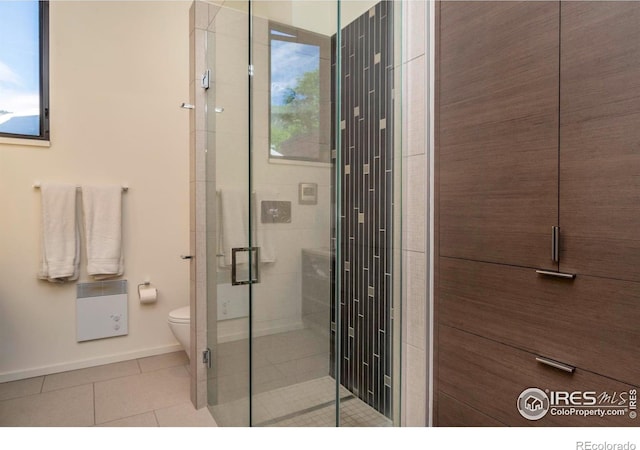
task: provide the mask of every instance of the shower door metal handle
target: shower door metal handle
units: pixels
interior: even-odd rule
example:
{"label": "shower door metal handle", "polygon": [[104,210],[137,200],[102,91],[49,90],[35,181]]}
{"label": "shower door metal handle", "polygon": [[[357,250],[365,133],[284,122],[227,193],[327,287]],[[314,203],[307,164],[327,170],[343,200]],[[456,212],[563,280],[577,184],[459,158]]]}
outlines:
{"label": "shower door metal handle", "polygon": [[[232,248],[232,260],[231,271],[232,285],[240,285],[255,284],[260,282],[259,271],[259,247],[240,247],[236,248]],[[237,281],[237,254],[240,252],[249,252],[249,256],[248,263],[250,267],[254,257],[256,262],[255,267],[255,278],[249,280],[245,280]]]}

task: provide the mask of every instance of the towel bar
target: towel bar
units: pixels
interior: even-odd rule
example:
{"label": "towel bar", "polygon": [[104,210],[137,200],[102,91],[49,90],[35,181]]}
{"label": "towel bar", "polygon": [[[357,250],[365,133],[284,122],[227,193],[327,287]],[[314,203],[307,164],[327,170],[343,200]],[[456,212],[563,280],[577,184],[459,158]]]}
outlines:
{"label": "towel bar", "polygon": [[[33,188],[36,189],[40,189],[41,185],[42,184],[38,181],[33,184]],[[127,192],[129,188],[127,185],[123,185],[121,189],[125,192]],[[77,185],[79,186],[76,186],[76,189],[81,190],[81,186]]]}

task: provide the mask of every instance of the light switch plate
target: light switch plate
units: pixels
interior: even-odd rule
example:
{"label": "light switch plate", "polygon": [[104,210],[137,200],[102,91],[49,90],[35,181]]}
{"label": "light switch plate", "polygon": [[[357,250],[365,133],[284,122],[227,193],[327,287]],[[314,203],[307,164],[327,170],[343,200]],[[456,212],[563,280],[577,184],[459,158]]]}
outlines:
{"label": "light switch plate", "polygon": [[304,205],[313,205],[317,204],[317,183],[299,183],[299,204]]}

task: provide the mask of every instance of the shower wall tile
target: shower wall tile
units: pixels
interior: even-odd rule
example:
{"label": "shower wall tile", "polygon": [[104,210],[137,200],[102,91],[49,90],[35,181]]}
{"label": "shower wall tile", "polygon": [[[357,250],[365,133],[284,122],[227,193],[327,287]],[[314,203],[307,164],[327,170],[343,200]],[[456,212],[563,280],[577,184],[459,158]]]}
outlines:
{"label": "shower wall tile", "polygon": [[189,102],[195,106],[190,115],[190,127],[192,131],[190,135],[190,228],[191,232],[190,253],[193,257],[190,261],[190,306],[191,318],[190,349],[191,355],[189,375],[191,379],[190,387],[191,401],[198,409],[206,405],[206,368],[196,356],[202,348],[206,347],[207,287],[207,260],[206,256],[207,244],[206,238],[207,224],[207,154],[208,140],[212,138],[207,134],[206,111],[207,93],[201,88],[200,78],[207,67],[207,42],[210,36],[206,29],[209,24],[209,7],[207,3],[197,1],[189,12],[194,16],[190,20],[190,95]]}
{"label": "shower wall tile", "polygon": [[405,60],[408,61],[425,54],[426,40],[426,10],[428,3],[424,0],[411,0],[406,2],[406,8],[405,13],[408,20],[406,22],[406,45]]}
{"label": "shower wall tile", "polygon": [[234,9],[230,7],[223,7],[217,14],[215,24],[213,29],[217,35],[221,35],[247,41],[248,31],[248,16],[247,12]]}
{"label": "shower wall tile", "polygon": [[[197,201],[195,206],[196,212],[196,227],[195,231],[198,233],[203,233],[207,231],[206,215],[207,211],[207,205],[206,201],[202,201],[202,199],[206,199],[206,181],[196,181],[195,184],[196,193],[195,193]],[[200,153],[204,154],[204,150]]]}
{"label": "shower wall tile", "polygon": [[425,153],[426,134],[425,119],[425,91],[426,87],[425,68],[426,55],[422,55],[406,63],[405,71],[406,77],[406,87],[407,99],[410,99],[407,106],[406,125],[406,132],[405,137],[407,145],[405,155],[408,156],[416,155]]}
{"label": "shower wall tile", "polygon": [[207,31],[200,29],[196,29],[191,33],[193,34],[194,56],[193,70],[191,79],[195,81],[198,86],[200,82],[200,77],[206,68],[206,62],[205,53],[206,47]]}
{"label": "shower wall tile", "polygon": [[207,133],[204,131],[195,131],[191,133],[190,138],[194,140],[195,147],[194,151],[190,152],[190,182],[202,182],[206,181],[206,159]]}
{"label": "shower wall tile", "polygon": [[195,1],[195,10],[194,25],[196,29],[206,30],[209,24],[209,4],[205,2],[199,1]]}
{"label": "shower wall tile", "polygon": [[404,236],[403,243],[404,249],[424,253],[426,250],[426,225],[425,221],[426,213],[426,191],[425,154],[405,157],[404,160],[404,173],[405,193],[403,205],[404,210],[403,215],[404,220],[403,225],[403,232]]}
{"label": "shower wall tile", "polygon": [[375,409],[390,418],[392,411],[390,379],[395,375],[392,370],[392,349],[393,321],[391,317],[393,258],[393,200],[394,150],[393,146],[394,110],[392,89],[394,84],[393,56],[393,2],[383,1],[342,30],[342,48],[338,49],[342,62],[341,85],[342,106],[341,143],[342,167],[338,168],[343,177],[341,250],[342,266],[348,263],[349,269],[338,275],[342,278],[341,307],[341,322],[338,326],[341,337],[341,381],[344,386]]}
{"label": "shower wall tile", "polygon": [[[194,132],[198,127],[196,123],[196,111],[193,109],[188,110],[189,118],[189,129],[190,133]],[[188,103],[194,104],[195,90],[195,82],[190,75],[189,94]],[[204,119],[204,115],[200,118]]]}
{"label": "shower wall tile", "polygon": [[221,9],[221,6],[224,2],[224,0],[215,1],[213,0],[209,0],[209,6],[208,21],[209,23],[207,27],[208,31],[215,31],[215,20],[217,16]]}
{"label": "shower wall tile", "polygon": [[426,357],[426,352],[408,344],[404,344],[403,346],[406,357],[404,361],[404,371],[406,374],[406,381],[405,385],[406,393],[404,398],[405,408],[405,414],[401,425],[411,427],[420,427],[425,426],[427,419],[427,393],[426,388],[427,384]]}
{"label": "shower wall tile", "polygon": [[404,251],[404,273],[406,277],[405,302],[403,309],[404,322],[406,327],[406,332],[405,341],[409,344],[419,349],[426,350],[426,323],[427,293],[428,289],[427,285],[426,266],[425,254],[420,252]]}
{"label": "shower wall tile", "polygon": [[429,330],[429,297],[428,293],[429,279],[428,234],[429,214],[428,169],[429,165],[428,148],[428,105],[426,101],[428,56],[427,47],[429,2],[419,1],[403,2],[403,24],[406,45],[402,60],[403,77],[402,106],[405,120],[403,124],[403,257],[404,261],[403,288],[404,293],[402,342],[402,406],[402,425],[407,426],[428,426],[428,378],[430,349],[428,340]]}
{"label": "shower wall tile", "polygon": [[[247,41],[242,39],[216,33],[215,64],[216,69],[213,75],[216,83],[228,83],[237,87],[231,93],[241,94],[246,96],[248,91],[247,77],[248,69],[247,60],[241,56],[246,55],[248,50]],[[216,90],[219,95],[227,91],[218,87]],[[242,104],[240,99],[237,99],[238,104]]]}

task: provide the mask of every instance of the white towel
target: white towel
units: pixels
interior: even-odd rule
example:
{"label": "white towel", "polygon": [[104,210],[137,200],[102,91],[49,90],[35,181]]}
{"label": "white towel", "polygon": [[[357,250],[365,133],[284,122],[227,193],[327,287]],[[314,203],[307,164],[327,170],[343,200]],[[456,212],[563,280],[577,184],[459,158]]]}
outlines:
{"label": "white towel", "polygon": [[272,190],[264,189],[266,190],[257,190],[255,197],[255,211],[254,215],[256,227],[256,242],[253,244],[261,249],[259,251],[260,263],[275,263],[277,258],[277,254],[273,236],[274,232],[274,227],[278,227],[277,224],[266,227],[261,222],[262,201],[273,201],[277,200],[277,194]]}
{"label": "white towel", "polygon": [[38,277],[52,282],[60,282],[77,280],[79,275],[80,245],[78,224],[76,210],[76,185],[67,185],[43,184],[41,188],[42,204],[42,254],[41,267]]}
{"label": "white towel", "polygon": [[[249,243],[249,221],[247,203],[247,191],[225,190],[220,192],[220,207],[218,208],[220,241],[219,246],[223,255],[220,260],[220,266],[224,268],[232,266],[232,249],[239,247],[248,247]],[[276,250],[273,240],[271,230],[258,226],[256,233],[256,241],[253,245],[260,248],[259,255],[261,263],[274,263],[276,259]],[[252,197],[253,215],[254,224],[260,223],[261,200],[274,200],[275,194],[270,191],[261,191]],[[237,265],[248,264],[248,252],[239,252],[237,256]]]}
{"label": "white towel", "polygon": [[[232,264],[232,248],[243,247],[248,247],[248,223],[247,192],[239,190],[224,190],[220,192],[220,216],[219,220],[220,226],[219,230],[220,236],[220,251],[223,255],[220,262],[221,267],[230,267]],[[237,264],[245,264],[249,261],[247,252],[241,252],[237,254]]]}
{"label": "white towel", "polygon": [[124,273],[124,263],[122,247],[122,188],[118,186],[82,186],[82,192],[86,243],[87,263],[87,273],[97,279],[104,279],[119,276]]}

